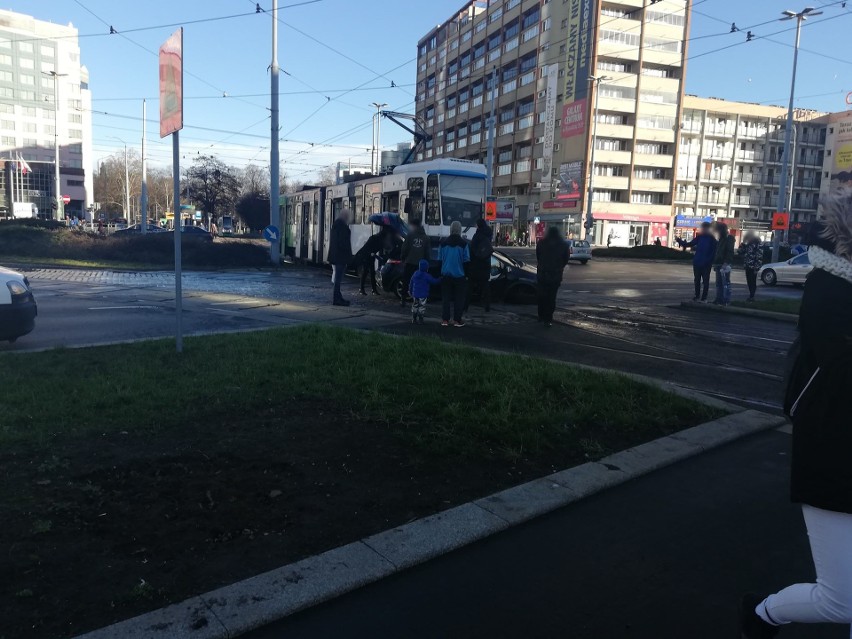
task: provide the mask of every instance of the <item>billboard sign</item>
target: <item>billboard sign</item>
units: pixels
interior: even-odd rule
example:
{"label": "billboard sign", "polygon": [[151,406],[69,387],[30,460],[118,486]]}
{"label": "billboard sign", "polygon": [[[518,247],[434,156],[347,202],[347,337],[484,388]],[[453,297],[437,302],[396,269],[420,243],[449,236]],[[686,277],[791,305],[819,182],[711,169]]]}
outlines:
{"label": "billboard sign", "polygon": [[834,159],[831,174],[830,188],[833,190],[840,187],[852,185],[852,112],[848,112],[835,124],[836,131],[832,153]]}
{"label": "billboard sign", "polygon": [[559,176],[559,185],[557,195],[557,200],[579,200],[581,196],[583,177],[583,161],[573,161],[560,165]]}
{"label": "billboard sign", "polygon": [[563,139],[585,134],[585,119],[592,57],[594,20],[595,10],[593,0],[568,0],[567,53],[565,64],[565,82],[563,94],[564,102],[562,117],[561,135]]}
{"label": "billboard sign", "polygon": [[498,198],[496,205],[496,214],[495,221],[505,223],[514,221],[515,203],[515,198]]}
{"label": "billboard sign", "polygon": [[542,175],[541,182],[547,184],[549,191],[552,176],[553,156],[555,132],[556,107],[558,76],[558,65],[553,64],[548,67],[546,88],[545,107],[545,126],[542,156]]}
{"label": "billboard sign", "polygon": [[183,31],[181,27],[168,38],[159,50],[159,91],[160,113],[160,137],[162,138],[177,132],[183,128],[183,62],[182,57]]}

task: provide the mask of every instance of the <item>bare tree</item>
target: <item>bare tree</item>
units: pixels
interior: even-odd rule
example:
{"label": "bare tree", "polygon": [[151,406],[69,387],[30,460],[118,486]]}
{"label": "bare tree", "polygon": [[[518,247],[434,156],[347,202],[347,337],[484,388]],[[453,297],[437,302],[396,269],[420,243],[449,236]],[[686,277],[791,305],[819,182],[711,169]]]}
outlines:
{"label": "bare tree", "polygon": [[330,165],[323,168],[318,172],[317,177],[316,185],[321,186],[328,186],[336,184],[337,180],[337,165]]}
{"label": "bare tree", "polygon": [[186,199],[193,202],[202,209],[204,222],[208,223],[218,215],[232,213],[240,193],[240,182],[234,168],[222,162],[213,155],[207,156],[198,156],[187,170],[187,174],[182,187],[182,192]]}

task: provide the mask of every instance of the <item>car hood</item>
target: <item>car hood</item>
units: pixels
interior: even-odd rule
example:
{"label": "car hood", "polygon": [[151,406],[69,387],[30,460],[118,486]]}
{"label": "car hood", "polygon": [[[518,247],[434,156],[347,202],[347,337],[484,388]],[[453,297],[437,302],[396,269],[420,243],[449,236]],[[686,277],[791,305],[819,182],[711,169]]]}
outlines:
{"label": "car hood", "polygon": [[6,278],[10,278],[15,279],[21,282],[25,279],[23,274],[0,266],[0,276]]}
{"label": "car hood", "polygon": [[782,261],[784,262],[779,262],[767,264],[763,265],[760,270],[769,269],[776,269],[791,266],[787,261]]}

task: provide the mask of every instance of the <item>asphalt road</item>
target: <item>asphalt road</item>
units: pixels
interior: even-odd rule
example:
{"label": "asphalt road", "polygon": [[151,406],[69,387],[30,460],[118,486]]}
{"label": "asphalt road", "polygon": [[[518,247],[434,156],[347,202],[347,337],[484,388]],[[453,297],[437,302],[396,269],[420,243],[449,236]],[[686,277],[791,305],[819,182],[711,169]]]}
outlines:
{"label": "asphalt road", "polygon": [[[535,306],[497,305],[490,315],[473,306],[470,328],[445,330],[437,326],[438,304],[431,304],[427,326],[411,327],[407,310],[401,308],[388,296],[357,297],[357,281],[349,277],[344,286],[354,304],[349,310],[329,306],[329,274],[319,269],[290,268],[280,272],[216,273],[189,273],[184,279],[184,326],[187,334],[254,329],[312,321],[332,321],[344,325],[402,333],[434,335],[440,338],[648,375],[762,410],[778,410],[785,354],[794,336],[793,324],[679,308],[680,301],[690,298],[692,277],[690,264],[617,261],[597,261],[585,266],[571,264],[558,297],[557,325],[547,330],[535,321]],[[173,279],[170,273],[119,273],[53,269],[28,272],[40,307],[35,331],[12,345],[0,344],[0,351],[22,351],[174,335],[175,325]],[[795,296],[801,293],[793,288],[761,289],[760,295]],[[735,273],[734,297],[745,297],[744,286]],[[510,249],[524,258],[524,249]]]}
{"label": "asphalt road", "polygon": [[[812,580],[814,576],[800,510],[787,501],[789,435],[773,431],[736,443],[635,480],[485,540],[245,635],[246,639],[290,639],[326,637],[369,638],[453,638],[690,639],[736,638],[736,606],[742,591],[768,593],[795,582]],[[837,626],[787,627],[782,637],[821,639],[849,638],[849,629]]]}

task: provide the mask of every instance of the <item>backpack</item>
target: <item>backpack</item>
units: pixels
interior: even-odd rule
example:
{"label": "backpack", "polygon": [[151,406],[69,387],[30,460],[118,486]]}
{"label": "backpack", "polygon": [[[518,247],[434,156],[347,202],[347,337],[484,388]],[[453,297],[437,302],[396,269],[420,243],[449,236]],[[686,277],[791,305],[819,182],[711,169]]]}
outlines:
{"label": "backpack", "polygon": [[487,237],[484,236],[477,238],[472,247],[472,258],[479,260],[488,260],[490,257],[493,251],[488,241]]}

